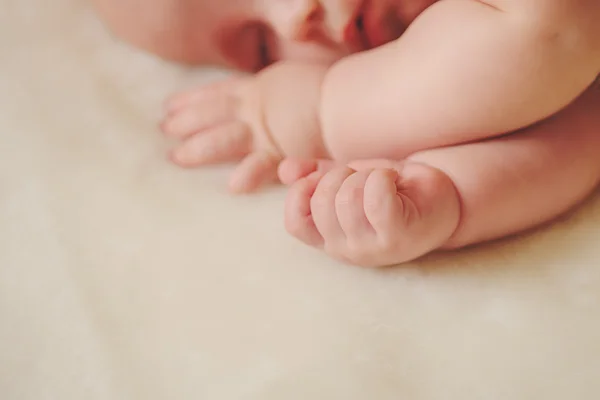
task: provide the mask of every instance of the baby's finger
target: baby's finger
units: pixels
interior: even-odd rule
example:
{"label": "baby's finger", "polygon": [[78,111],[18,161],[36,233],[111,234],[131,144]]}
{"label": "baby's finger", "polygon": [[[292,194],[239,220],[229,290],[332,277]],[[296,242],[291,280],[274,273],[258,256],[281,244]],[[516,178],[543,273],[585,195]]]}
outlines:
{"label": "baby's finger", "polygon": [[275,180],[277,167],[279,159],[268,153],[250,153],[240,164],[235,170],[231,176],[229,186],[231,191],[235,193],[247,193],[255,190],[261,185],[271,180]]}
{"label": "baby's finger", "polygon": [[171,116],[161,123],[161,128],[165,135],[179,139],[184,139],[202,131],[231,120],[235,119],[237,108],[236,100],[229,96],[218,96],[210,102],[206,102],[184,108]]}
{"label": "baby's finger", "polygon": [[252,145],[252,138],[248,128],[243,122],[236,121],[220,125],[210,130],[206,133],[197,134],[188,139],[171,153],[171,159],[177,164],[184,167],[192,167],[211,164],[235,161],[239,160],[250,152]]}
{"label": "baby's finger", "polygon": [[290,234],[306,244],[315,247],[321,247],[324,241],[315,224],[313,218],[311,211],[311,199],[315,191],[318,184],[324,173],[320,172],[314,172],[314,173],[297,181],[291,187],[286,198],[284,215],[285,227]]}
{"label": "baby's finger", "polygon": [[383,169],[381,168],[393,169],[400,168],[404,161],[397,161],[386,159],[366,159],[364,160],[357,160],[353,161],[348,164],[349,167],[358,171],[366,170]]}
{"label": "baby's finger", "polygon": [[324,238],[326,242],[330,242],[335,245],[344,238],[345,241],[345,234],[339,223],[335,209],[336,207],[336,196],[344,181],[356,171],[346,167],[342,167],[331,171],[324,175],[320,181],[311,200],[311,210],[316,227]]}
{"label": "baby's finger", "polygon": [[411,206],[411,201],[405,201],[398,192],[397,181],[399,176],[397,170],[387,169],[377,169],[370,174],[365,184],[364,195],[364,208],[366,217],[378,234],[383,235],[388,235],[394,232],[402,226],[406,226],[406,218],[408,213],[412,211],[407,208]]}
{"label": "baby's finger", "polygon": [[363,199],[365,184],[371,173],[369,170],[363,170],[355,173],[347,178],[340,188],[336,196],[336,212],[340,225],[345,233],[348,240],[363,240],[365,235],[375,232],[365,214]]}
{"label": "baby's finger", "polygon": [[172,114],[193,103],[205,100],[209,100],[212,96],[220,95],[224,92],[229,92],[233,90],[236,85],[240,85],[243,82],[244,76],[234,76],[229,78],[206,84],[184,91],[175,94],[166,99],[164,104],[165,112],[168,114]]}
{"label": "baby's finger", "polygon": [[316,171],[326,172],[332,169],[337,165],[333,160],[310,160],[289,158],[286,159],[279,165],[278,174],[280,180],[283,184],[290,185],[299,180],[311,174]]}

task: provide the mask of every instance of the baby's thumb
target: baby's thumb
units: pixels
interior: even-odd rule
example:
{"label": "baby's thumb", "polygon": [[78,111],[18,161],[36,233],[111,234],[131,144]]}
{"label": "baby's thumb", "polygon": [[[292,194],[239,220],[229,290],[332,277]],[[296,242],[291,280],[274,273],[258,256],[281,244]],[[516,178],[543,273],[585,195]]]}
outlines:
{"label": "baby's thumb", "polygon": [[229,183],[229,187],[232,192],[238,194],[248,193],[256,190],[262,185],[270,181],[276,180],[277,166],[280,160],[267,153],[251,153],[241,162],[231,175]]}
{"label": "baby's thumb", "polygon": [[405,161],[397,161],[386,159],[367,159],[363,160],[358,160],[348,163],[347,166],[357,171],[365,170],[380,169],[385,169],[400,170]]}
{"label": "baby's thumb", "polygon": [[338,164],[331,160],[311,160],[291,158],[287,158],[280,163],[278,170],[278,176],[281,182],[286,185],[290,185],[316,171],[320,171],[325,172],[330,170]]}
{"label": "baby's thumb", "polygon": [[[326,172],[338,166],[343,166],[344,164],[332,160],[318,159],[309,160],[305,159],[287,158],[280,163],[278,170],[278,176],[280,181],[286,185],[290,185],[303,178],[317,171]],[[370,159],[368,160],[359,160],[348,163],[347,166],[358,171],[379,168],[399,169],[403,162],[383,159]]]}

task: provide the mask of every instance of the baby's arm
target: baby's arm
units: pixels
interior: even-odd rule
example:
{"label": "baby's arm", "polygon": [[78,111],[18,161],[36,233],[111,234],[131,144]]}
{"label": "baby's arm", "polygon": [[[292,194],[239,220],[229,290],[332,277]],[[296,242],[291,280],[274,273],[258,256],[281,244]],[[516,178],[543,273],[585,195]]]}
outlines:
{"label": "baby's arm", "polygon": [[399,158],[423,149],[466,142],[510,132],[546,118],[571,102],[591,83],[600,71],[600,32],[592,16],[600,16],[600,2],[584,0],[563,1],[555,0],[492,0],[488,4],[474,0],[442,0],[423,12],[399,40],[379,48],[345,58],[334,65],[325,78],[321,102],[322,135],[334,159],[348,159],[379,157]]}
{"label": "baby's arm", "polygon": [[307,244],[322,248],[331,256],[359,265],[380,266],[408,261],[436,249],[460,247],[509,235],[539,225],[563,213],[584,199],[600,182],[600,162],[597,151],[600,146],[600,90],[591,89],[562,112],[524,131],[484,141],[416,153],[405,162],[391,161],[366,161],[349,164],[354,170],[344,166],[332,167],[324,162],[325,169],[315,172],[315,162],[287,160],[281,165],[280,176],[285,183],[293,183],[286,204],[286,225],[289,232]]}
{"label": "baby's arm", "polygon": [[421,162],[442,171],[452,180],[461,198],[462,208],[461,222],[452,237],[443,247],[460,247],[513,234],[551,220],[585,199],[600,182],[600,161],[597,154],[600,143],[600,91],[594,89],[587,92],[570,107],[553,117],[524,131],[486,141],[421,152],[409,157],[413,161]]}
{"label": "baby's arm", "polygon": [[[592,82],[598,72],[600,35],[592,18],[600,14],[600,2],[589,0],[505,0],[506,4],[515,3],[515,11],[498,9],[474,0],[442,0],[426,10],[397,42],[341,60],[331,68],[312,64],[281,62],[252,78],[242,79],[240,84],[217,86],[223,90],[200,90],[191,96],[176,97],[177,108],[170,107],[163,129],[168,135],[186,140],[175,153],[174,161],[189,166],[245,158],[233,180],[232,187],[244,191],[255,189],[283,156],[332,158],[338,161],[375,158],[401,159],[418,151],[473,141],[509,132],[541,120],[569,103]],[[568,5],[558,18],[557,3]],[[528,12],[525,7],[539,1],[534,11]],[[580,17],[582,10],[589,12],[589,18]]]}

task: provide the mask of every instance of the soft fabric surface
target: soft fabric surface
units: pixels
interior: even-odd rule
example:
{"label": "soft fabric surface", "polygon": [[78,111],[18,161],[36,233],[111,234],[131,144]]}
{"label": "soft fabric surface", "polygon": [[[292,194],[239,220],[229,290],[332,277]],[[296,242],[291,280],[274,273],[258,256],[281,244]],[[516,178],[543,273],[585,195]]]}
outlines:
{"label": "soft fabric surface", "polygon": [[289,238],[282,229],[283,188],[274,188],[254,196],[235,198],[224,192],[227,168],[181,171],[165,162],[166,143],[155,128],[165,94],[207,79],[212,74],[180,68],[133,50],[113,39],[81,0],[0,0],[0,339],[0,396],[3,400],[76,399],[287,399],[416,399],[600,399],[600,202],[597,197],[559,222],[522,237],[450,254],[439,254],[402,268],[381,271],[356,269],[329,260]]}

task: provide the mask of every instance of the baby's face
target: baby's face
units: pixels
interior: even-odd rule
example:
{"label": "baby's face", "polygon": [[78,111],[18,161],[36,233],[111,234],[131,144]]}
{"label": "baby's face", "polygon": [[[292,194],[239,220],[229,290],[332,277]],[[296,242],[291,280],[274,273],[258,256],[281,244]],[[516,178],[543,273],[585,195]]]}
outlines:
{"label": "baby's face", "polygon": [[331,62],[347,54],[376,47],[398,38],[407,26],[426,8],[438,0],[226,0],[196,0],[194,35],[198,50],[207,62],[235,67],[243,70],[256,71],[278,60],[310,60]]}

